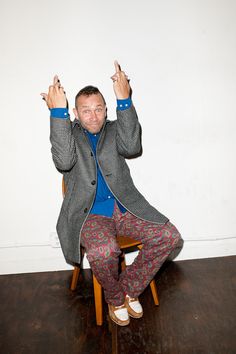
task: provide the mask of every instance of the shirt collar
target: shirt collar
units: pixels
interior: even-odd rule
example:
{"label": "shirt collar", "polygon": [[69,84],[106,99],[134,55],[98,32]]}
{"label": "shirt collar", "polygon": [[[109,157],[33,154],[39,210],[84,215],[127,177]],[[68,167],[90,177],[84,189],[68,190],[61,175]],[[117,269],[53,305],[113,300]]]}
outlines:
{"label": "shirt collar", "polygon": [[90,132],[85,129],[83,129],[84,131],[88,136],[94,138],[92,137],[96,138],[99,137],[101,131],[95,134]]}

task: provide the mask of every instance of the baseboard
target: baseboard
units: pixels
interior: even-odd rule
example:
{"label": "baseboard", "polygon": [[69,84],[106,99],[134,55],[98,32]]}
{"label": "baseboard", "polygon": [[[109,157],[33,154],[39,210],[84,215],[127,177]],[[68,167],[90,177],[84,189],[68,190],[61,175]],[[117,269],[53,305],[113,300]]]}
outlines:
{"label": "baseboard", "polygon": [[[65,270],[69,270],[73,268],[65,262],[62,252],[60,247],[54,248],[49,245],[42,245],[38,246],[26,245],[22,246],[18,245],[17,247],[0,247],[0,274],[15,274]],[[184,248],[176,259],[176,261],[181,260],[207,258],[236,255],[236,238],[228,238],[228,239],[185,241]],[[131,264],[137,253],[138,252],[133,252],[126,255],[126,260],[127,264]],[[89,264],[86,258],[83,265],[83,268],[89,268]]]}

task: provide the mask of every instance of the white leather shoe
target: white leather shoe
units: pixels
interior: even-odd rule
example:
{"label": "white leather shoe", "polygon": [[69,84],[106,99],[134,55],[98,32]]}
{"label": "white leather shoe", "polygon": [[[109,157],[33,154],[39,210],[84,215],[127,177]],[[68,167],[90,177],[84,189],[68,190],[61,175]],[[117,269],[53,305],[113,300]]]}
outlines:
{"label": "white leather shoe", "polygon": [[131,317],[136,318],[141,318],[143,315],[143,310],[141,305],[138,299],[139,298],[132,298],[128,295],[126,295],[125,302],[126,307],[128,311],[128,313]]}
{"label": "white leather shoe", "polygon": [[109,311],[109,315],[112,321],[121,326],[125,326],[129,324],[130,322],[128,311],[126,305],[124,304],[120,306],[116,306],[109,304],[108,305]]}

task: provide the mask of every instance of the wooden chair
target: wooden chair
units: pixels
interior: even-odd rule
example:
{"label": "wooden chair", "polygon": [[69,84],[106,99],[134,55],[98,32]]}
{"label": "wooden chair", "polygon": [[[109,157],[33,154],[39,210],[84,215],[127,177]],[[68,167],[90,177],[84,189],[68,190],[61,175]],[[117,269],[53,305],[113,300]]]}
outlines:
{"label": "wooden chair", "polygon": [[[101,326],[103,322],[103,315],[102,292],[102,287],[93,273],[93,279],[94,297],[95,303],[96,321],[97,325]],[[143,247],[142,243],[131,238],[126,236],[118,235],[117,237],[117,241],[120,248],[123,251],[121,257],[121,269],[124,270],[126,266],[125,259],[125,253],[124,251],[130,248],[135,246],[140,249]],[[80,272],[80,268],[77,264],[74,268],[70,288],[73,292],[76,289]],[[154,278],[150,283],[150,287],[155,305],[159,305],[157,290]],[[62,185],[62,192],[64,198],[66,187],[63,178]]]}

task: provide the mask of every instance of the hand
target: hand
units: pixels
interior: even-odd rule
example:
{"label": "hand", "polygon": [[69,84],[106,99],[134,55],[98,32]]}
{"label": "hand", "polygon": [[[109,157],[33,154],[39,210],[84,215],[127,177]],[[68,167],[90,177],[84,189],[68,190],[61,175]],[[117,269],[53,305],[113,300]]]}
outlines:
{"label": "hand", "polygon": [[57,75],[55,75],[53,81],[53,85],[49,86],[49,89],[48,94],[44,93],[41,93],[42,98],[44,99],[49,109],[54,108],[65,108],[69,105],[67,105],[67,99],[64,90],[65,89],[61,86],[60,81]]}
{"label": "hand", "polygon": [[113,82],[113,88],[117,99],[127,99],[130,95],[130,87],[129,82],[127,76],[123,70],[122,72],[120,66],[117,61],[114,62],[116,72],[111,78]]}

